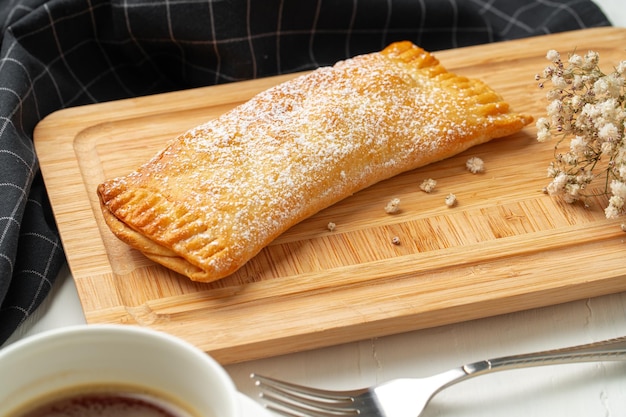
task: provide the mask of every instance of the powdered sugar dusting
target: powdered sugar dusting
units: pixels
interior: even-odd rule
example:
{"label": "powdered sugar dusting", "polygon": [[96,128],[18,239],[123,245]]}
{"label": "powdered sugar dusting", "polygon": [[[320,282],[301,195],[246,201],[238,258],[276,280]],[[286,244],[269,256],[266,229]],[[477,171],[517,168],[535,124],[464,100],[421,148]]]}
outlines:
{"label": "powdered sugar dusting", "polygon": [[[373,183],[432,161],[433,155],[442,155],[441,148],[486,128],[487,123],[475,113],[476,99],[462,88],[451,88],[446,78],[439,78],[408,63],[379,54],[370,54],[343,61],[332,67],[323,68],[265,91],[239,107],[182,135],[147,165],[165,199],[182,203],[182,209],[210,226],[200,227],[193,246],[212,253],[222,250],[221,236],[237,236],[237,242],[228,251],[243,253],[268,243],[289,227],[324,207]],[[191,189],[178,189],[180,183],[194,184]],[[176,180],[175,176],[186,177],[184,182]],[[196,244],[200,235],[203,245]]]}

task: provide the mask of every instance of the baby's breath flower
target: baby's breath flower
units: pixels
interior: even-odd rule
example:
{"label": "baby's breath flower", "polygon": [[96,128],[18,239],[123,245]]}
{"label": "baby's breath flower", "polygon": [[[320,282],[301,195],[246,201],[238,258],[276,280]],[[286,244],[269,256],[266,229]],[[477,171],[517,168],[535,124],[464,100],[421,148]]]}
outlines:
{"label": "baby's breath flower", "polygon": [[622,181],[616,180],[612,180],[610,186],[612,194],[623,199],[626,199],[626,184]]}
{"label": "baby's breath flower", "polygon": [[551,61],[555,63],[559,61],[560,59],[560,55],[558,51],[554,50],[549,50],[547,53],[546,58]]}
{"label": "baby's breath flower", "polygon": [[563,193],[565,189],[565,185],[567,184],[568,180],[568,176],[565,172],[560,172],[555,175],[553,179],[547,187],[548,194],[553,195],[559,195]]}
{"label": "baby's breath flower", "polygon": [[618,209],[616,209],[613,205],[609,204],[605,209],[605,217],[608,219],[614,219],[618,217],[619,217],[620,214]]}
{"label": "baby's breath flower", "polygon": [[576,95],[575,95],[570,98],[569,103],[570,106],[573,112],[577,113],[581,110],[584,103],[580,96]]}
{"label": "baby's breath flower", "polygon": [[563,78],[562,74],[556,74],[551,78],[552,83],[556,88],[561,89],[566,89],[568,88],[568,84],[567,79]]}
{"label": "baby's breath flower", "polygon": [[594,94],[599,95],[605,95],[611,97],[619,97],[621,90],[622,85],[623,87],[623,81],[619,75],[620,74],[612,74],[600,78],[596,80],[593,86],[593,90]]}
{"label": "baby's breath flower", "polygon": [[554,98],[551,102],[547,107],[546,110],[548,114],[549,117],[553,120],[557,119],[561,116],[561,112],[563,109],[563,102],[559,99]]}
{"label": "baby's breath flower", "polygon": [[581,185],[575,182],[570,183],[566,184],[563,197],[564,199],[567,203],[573,203],[579,200],[580,198]]}
{"label": "baby's breath flower", "polygon": [[445,203],[448,207],[452,207],[456,205],[457,203],[457,199],[455,194],[451,193],[449,193],[446,197],[444,201]]}
{"label": "baby's breath flower", "polygon": [[559,171],[555,166],[554,162],[552,162],[548,168],[547,173],[547,177],[550,178],[555,178],[559,173]]}
{"label": "baby's breath flower", "polygon": [[576,136],[571,140],[570,145],[570,151],[574,153],[583,153],[585,150],[587,146],[586,141],[583,137],[579,136]]}
{"label": "baby's breath flower", "polygon": [[623,208],[624,208],[624,198],[617,196],[614,195],[610,197],[609,202],[609,207],[613,208],[612,209],[611,212],[616,213],[621,213]]}
{"label": "baby's breath flower", "polygon": [[545,68],[543,72],[543,78],[547,79],[551,77],[554,71],[554,68],[550,66],[549,66]]}
{"label": "baby's breath flower", "polygon": [[590,70],[594,69],[597,65],[599,61],[599,55],[597,52],[593,51],[588,51],[584,58],[584,62],[582,68],[585,70]]}
{"label": "baby's breath flower", "polygon": [[393,199],[389,201],[385,207],[385,212],[389,214],[395,214],[399,212],[400,210],[400,206],[399,208],[400,203],[400,199],[398,198],[393,198]]}
{"label": "baby's breath flower", "polygon": [[598,137],[601,139],[609,141],[610,140],[616,140],[619,134],[617,127],[613,124],[611,123],[607,123],[601,127],[598,132]]}
{"label": "baby's breath flower", "polygon": [[559,91],[560,90],[550,90],[546,92],[546,97],[548,101],[560,100],[561,95]]}
{"label": "baby's breath flower", "polygon": [[[584,86],[584,82],[583,77],[578,74],[575,74],[573,79],[572,82],[571,86],[573,90],[581,90]],[[579,96],[574,96],[573,95],[572,100],[576,99],[577,101],[581,101]]]}
{"label": "baby's breath flower", "polygon": [[466,162],[466,167],[471,173],[475,174],[484,172],[485,168],[484,166],[484,162],[481,158],[477,157],[470,157]]}
{"label": "baby's breath flower", "polygon": [[437,181],[431,178],[430,178],[423,180],[423,181],[420,186],[421,190],[427,193],[431,193],[435,188],[437,184]]}
{"label": "baby's breath flower", "polygon": [[[552,63],[534,78],[545,91],[548,102],[545,117],[537,118],[537,141],[544,142],[553,138],[557,139],[553,159],[548,168],[548,176],[551,180],[544,190],[550,195],[559,196],[570,203],[586,198],[593,194],[589,186],[596,177],[604,177],[605,190],[601,192],[610,197],[604,213],[608,219],[626,214],[626,140],[625,136],[626,120],[626,60],[620,62],[612,73],[606,74],[599,69],[599,53],[590,50],[584,55],[570,54],[567,60],[563,61],[558,51],[550,50],[545,57]],[[569,147],[559,152],[559,146],[569,139]],[[545,88],[550,82],[553,88]]]}
{"label": "baby's breath flower", "polygon": [[610,141],[607,141],[602,143],[600,147],[601,151],[600,154],[611,157],[610,156],[614,151],[615,147],[615,143],[614,143]]}
{"label": "baby's breath flower", "polygon": [[579,55],[577,54],[573,54],[569,56],[568,62],[572,65],[578,67],[582,66],[584,61],[583,62],[583,58]]}
{"label": "baby's breath flower", "polygon": [[551,137],[550,125],[548,119],[543,117],[537,119],[536,125],[537,131],[537,138],[539,142],[544,142],[550,139]]}

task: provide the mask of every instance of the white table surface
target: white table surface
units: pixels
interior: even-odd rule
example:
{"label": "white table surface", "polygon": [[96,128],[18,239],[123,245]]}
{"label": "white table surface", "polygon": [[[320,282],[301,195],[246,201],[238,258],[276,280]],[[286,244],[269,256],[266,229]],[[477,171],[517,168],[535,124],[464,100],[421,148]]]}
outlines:
{"label": "white table surface", "polygon": [[[470,362],[501,356],[586,343],[626,335],[626,292],[553,306],[375,339],[225,366],[242,393],[255,398],[256,394],[248,376],[252,371],[301,383],[330,388],[351,388],[372,385],[392,378],[425,376]],[[424,416],[494,416],[521,417],[536,416],[557,417],[626,416],[626,362],[597,363],[551,366],[497,373],[469,380],[449,388],[436,396],[425,412]],[[50,296],[38,310],[5,344],[9,344],[26,336],[57,327],[86,323],[69,269],[63,268]],[[600,5],[615,25],[626,27],[626,10],[622,0],[598,0]]]}

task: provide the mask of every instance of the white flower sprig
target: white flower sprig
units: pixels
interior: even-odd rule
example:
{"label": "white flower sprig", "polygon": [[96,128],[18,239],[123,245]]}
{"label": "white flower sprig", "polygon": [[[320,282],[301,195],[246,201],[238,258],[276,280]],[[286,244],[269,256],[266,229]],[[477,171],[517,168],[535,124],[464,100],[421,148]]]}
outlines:
{"label": "white flower sprig", "polygon": [[[550,194],[562,196],[567,202],[571,203],[592,195],[586,189],[594,179],[600,177],[604,179],[603,193],[610,196],[605,212],[607,218],[614,218],[626,213],[626,141],[624,134],[626,115],[625,105],[626,61],[620,62],[613,72],[608,74],[603,73],[599,66],[599,54],[591,50],[583,56],[573,53],[564,63],[558,51],[550,50],[546,57],[552,63],[535,77],[542,89],[548,82],[553,86],[546,94],[549,103],[546,108],[547,116],[537,119],[537,141],[544,142],[553,138],[558,139],[555,148],[555,158],[548,168],[548,177],[553,178],[545,190]],[[569,148],[560,151],[559,147],[565,139],[570,139]]]}

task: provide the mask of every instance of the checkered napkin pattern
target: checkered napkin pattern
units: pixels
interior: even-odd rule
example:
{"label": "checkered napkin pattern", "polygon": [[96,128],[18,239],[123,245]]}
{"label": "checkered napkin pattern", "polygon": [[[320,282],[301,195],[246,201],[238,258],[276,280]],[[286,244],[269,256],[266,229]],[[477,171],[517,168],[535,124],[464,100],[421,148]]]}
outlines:
{"label": "checkered napkin pattern", "polygon": [[34,127],[42,118],[58,109],[91,103],[267,76],[315,68],[348,57],[381,49],[392,41],[408,39],[431,51],[610,24],[593,2],[585,0],[198,0],[2,0],[0,9],[0,345],[40,305],[47,295],[65,259],[40,172],[32,138]]}

